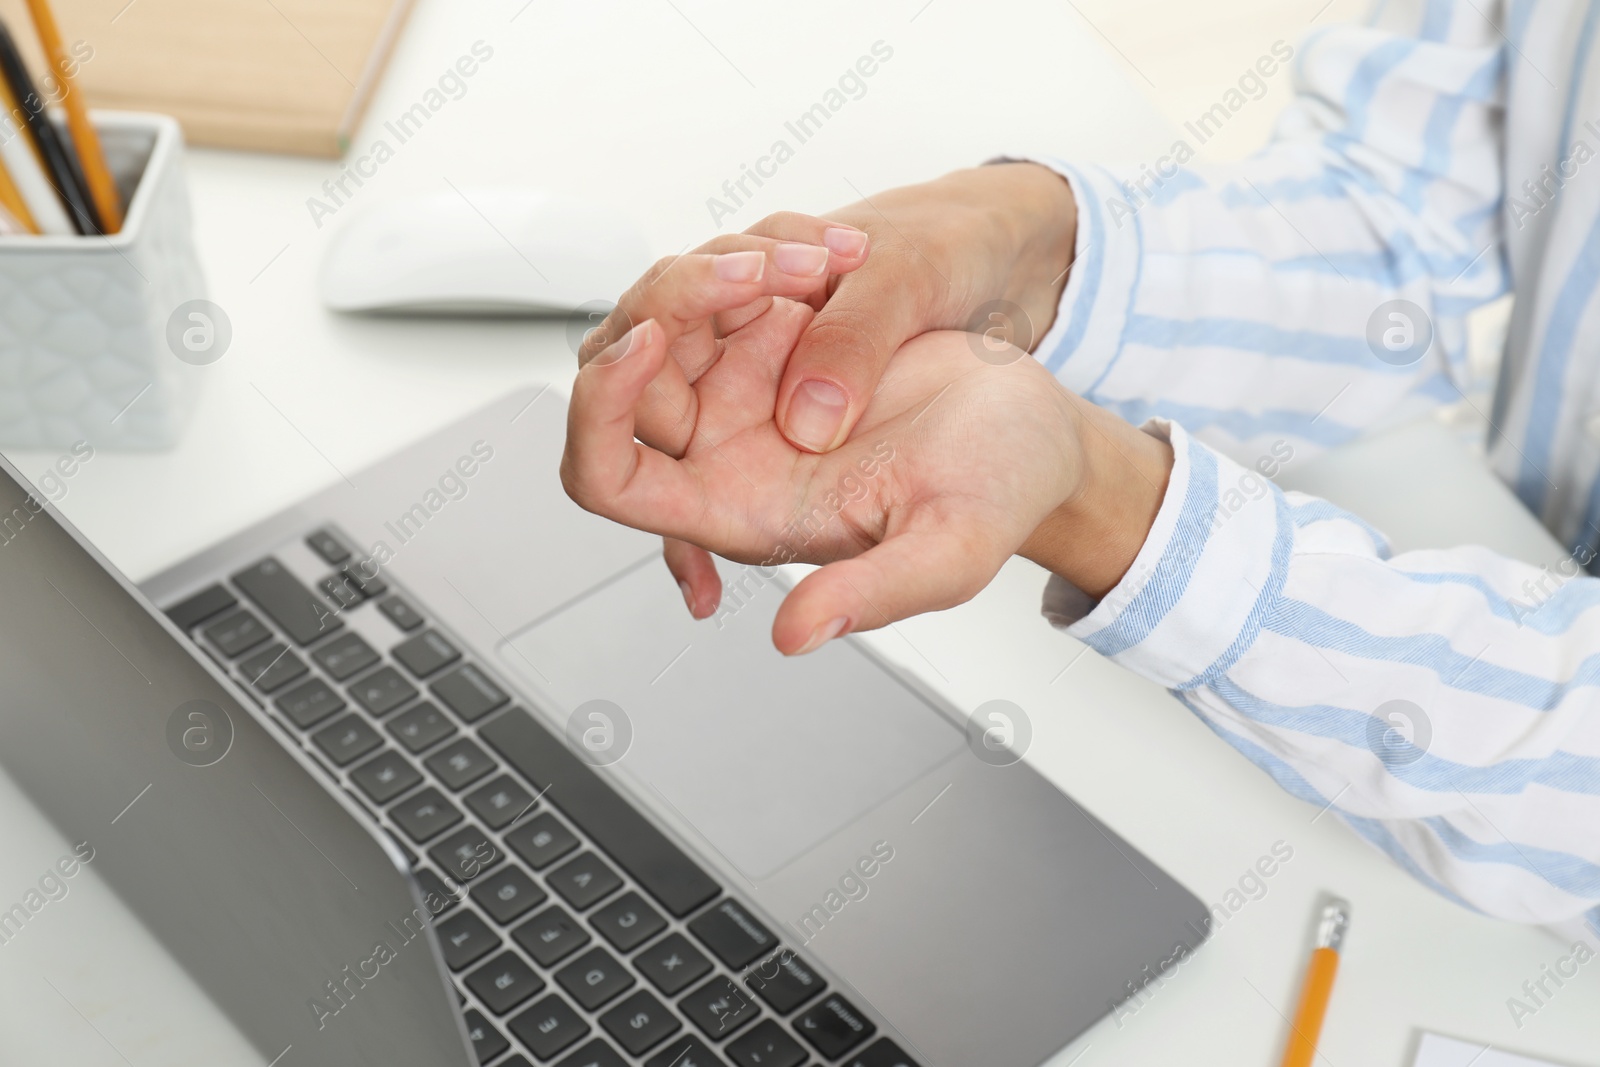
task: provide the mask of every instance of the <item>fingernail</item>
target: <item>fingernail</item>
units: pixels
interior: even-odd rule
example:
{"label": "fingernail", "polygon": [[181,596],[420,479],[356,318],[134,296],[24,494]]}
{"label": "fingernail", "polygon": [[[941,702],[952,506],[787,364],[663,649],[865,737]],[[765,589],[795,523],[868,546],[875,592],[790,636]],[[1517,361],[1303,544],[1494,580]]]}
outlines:
{"label": "fingernail", "polygon": [[794,243],[785,243],[777,246],[774,253],[774,259],[778,269],[788,274],[805,277],[822,273],[826,268],[829,257],[829,249],[820,246]]}
{"label": "fingernail", "polygon": [[838,227],[825,229],[823,240],[826,247],[836,254],[853,258],[861,255],[867,247],[868,235],[861,231]]}
{"label": "fingernail", "polygon": [[648,319],[635,326],[595,356],[591,363],[599,365],[609,365],[619,362],[637,347],[642,347],[648,342],[654,319]]}
{"label": "fingernail", "polygon": [[718,278],[726,282],[745,283],[758,281],[763,273],[765,262],[765,254],[760,251],[746,251],[716,255],[714,262],[714,270]]}
{"label": "fingernail", "polygon": [[696,607],[694,595],[690,584],[685,580],[680,580],[679,585],[687,607],[692,616],[695,614]]}
{"label": "fingernail", "polygon": [[838,617],[830,622],[817,627],[806,643],[792,655],[805,655],[815,650],[827,642],[834,639],[847,629],[850,623],[849,617]]}
{"label": "fingernail", "polygon": [[848,406],[848,399],[840,388],[828,382],[816,380],[806,380],[798,386],[792,396],[787,413],[786,428],[791,439],[812,451],[823,452],[831,447],[841,428]]}

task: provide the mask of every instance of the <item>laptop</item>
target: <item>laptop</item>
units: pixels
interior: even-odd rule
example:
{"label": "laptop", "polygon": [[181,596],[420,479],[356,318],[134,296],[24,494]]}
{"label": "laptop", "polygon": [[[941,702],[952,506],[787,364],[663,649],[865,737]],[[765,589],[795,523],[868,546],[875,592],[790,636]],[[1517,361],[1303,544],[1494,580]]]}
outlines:
{"label": "laptop", "polygon": [[[732,1067],[1031,1067],[1046,1060],[1206,939],[1207,907],[1016,755],[1017,726],[1001,708],[959,709],[852,638],[792,661],[773,651],[768,634],[786,576],[724,564],[725,606],[712,621],[690,620],[654,539],[578,510],[558,484],[566,409],[556,392],[533,387],[508,396],[133,587],[7,464],[0,479],[0,767],[174,962],[263,1064]],[[0,912],[0,940],[27,935],[23,917]]]}

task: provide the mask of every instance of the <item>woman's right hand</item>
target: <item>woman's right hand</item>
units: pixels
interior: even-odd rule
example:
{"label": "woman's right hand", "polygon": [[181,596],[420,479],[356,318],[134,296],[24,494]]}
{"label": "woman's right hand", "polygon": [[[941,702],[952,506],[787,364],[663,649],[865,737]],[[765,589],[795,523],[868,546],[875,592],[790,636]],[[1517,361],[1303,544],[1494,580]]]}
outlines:
{"label": "woman's right hand", "polygon": [[[1076,237],[1076,202],[1067,182],[1048,168],[1032,163],[1006,163],[959,171],[928,182],[885,191],[820,218],[791,212],[772,214],[742,233],[720,235],[688,255],[664,260],[621,297],[616,309],[579,351],[582,364],[638,323],[652,318],[662,325],[676,365],[665,368],[658,388],[642,397],[637,426],[642,441],[680,455],[682,426],[691,413],[662,399],[678,396],[677,378],[693,381],[715,361],[718,342],[730,327],[753,316],[772,295],[806,302],[817,312],[788,363],[778,394],[778,426],[788,441],[809,452],[829,452],[848,438],[873,395],[892,355],[907,341],[929,331],[952,329],[986,334],[998,326],[1003,340],[1031,348],[1050,326],[1067,279]],[[735,281],[730,269],[737,260],[761,260],[764,252],[765,267]],[[986,313],[997,302],[1006,302],[998,320]]]}
{"label": "woman's right hand", "polygon": [[[785,372],[778,396],[778,426],[792,443],[811,452],[828,452],[847,439],[870,401],[892,356],[906,341],[933,330],[1000,331],[1000,339],[1031,349],[1050,327],[1071,266],[1076,236],[1076,202],[1068,182],[1045,166],[1029,163],[1005,163],[958,171],[929,182],[888,190],[825,216],[868,234],[871,254],[850,273],[831,276],[823,298],[810,301],[818,313],[803,334]],[[778,240],[806,240],[816,222],[805,215],[781,214],[766,218],[745,232]]]}

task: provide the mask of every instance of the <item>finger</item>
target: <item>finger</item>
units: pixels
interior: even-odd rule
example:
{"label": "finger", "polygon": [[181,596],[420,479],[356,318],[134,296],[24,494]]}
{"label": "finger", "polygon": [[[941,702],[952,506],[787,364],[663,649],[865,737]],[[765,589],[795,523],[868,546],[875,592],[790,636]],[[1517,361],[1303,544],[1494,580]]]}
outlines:
{"label": "finger", "polygon": [[722,586],[711,554],[702,548],[681,540],[666,538],[664,542],[663,555],[670,572],[677,581],[691,615],[697,619],[704,619],[716,611],[720,603]]}
{"label": "finger", "polygon": [[[846,223],[793,212],[779,212],[765,218],[747,230],[748,234],[758,234],[772,239],[824,244],[839,257],[858,266],[865,263],[870,251],[871,239],[869,233]],[[820,310],[837,287],[845,272],[833,272],[827,277],[825,285],[808,294],[803,300],[815,310]]]}
{"label": "finger", "polygon": [[579,349],[580,366],[638,322],[654,317],[662,327],[669,347],[684,333],[719,312],[735,309],[763,296],[782,296],[801,300],[825,285],[831,275],[855,270],[866,258],[838,256],[824,245],[739,234],[716,239],[714,252],[696,252],[660,260],[621,298],[602,324],[587,335]]}
{"label": "finger", "polygon": [[747,235],[727,235],[710,243],[714,250],[660,260],[621,300],[599,327],[589,332],[579,349],[580,367],[638,322],[655,319],[678,366],[664,366],[661,377],[637,414],[639,439],[672,455],[681,455],[696,411],[690,386],[716,360],[718,350],[715,339],[740,323],[718,324],[719,312],[737,316],[742,309],[763,310],[774,294],[805,301],[826,290],[830,276],[858,268],[865,255],[853,258],[833,254],[826,246]]}
{"label": "finger", "polygon": [[845,633],[875,629],[923,612],[945,609],[967,601],[988,584],[1007,557],[980,537],[962,537],[943,525],[929,524],[926,528],[909,530],[890,537],[858,557],[829,564],[807,576],[788,594],[773,623],[773,644],[785,655],[802,655]]}
{"label": "finger", "polygon": [[680,537],[688,535],[704,501],[698,484],[680,462],[634,440],[634,408],[667,359],[662,329],[652,320],[646,320],[583,366],[574,382],[569,409],[567,440],[560,473],[568,494],[583,508],[636,528]]}
{"label": "finger", "polygon": [[882,263],[845,277],[802,336],[786,368],[777,401],[779,428],[794,445],[812,452],[829,452],[846,440],[873,395],[885,367],[896,350],[917,332],[920,312],[913,295],[906,292],[906,277],[889,264]]}
{"label": "finger", "polygon": [[681,458],[686,452],[699,416],[699,399],[681,365],[674,358],[667,358],[635,407],[635,436],[647,445],[675,458]]}
{"label": "finger", "polygon": [[824,245],[838,256],[851,261],[864,261],[868,253],[870,242],[868,234],[858,228],[824,218],[792,212],[780,212],[768,216],[748,229],[745,233],[783,241],[793,241]]}

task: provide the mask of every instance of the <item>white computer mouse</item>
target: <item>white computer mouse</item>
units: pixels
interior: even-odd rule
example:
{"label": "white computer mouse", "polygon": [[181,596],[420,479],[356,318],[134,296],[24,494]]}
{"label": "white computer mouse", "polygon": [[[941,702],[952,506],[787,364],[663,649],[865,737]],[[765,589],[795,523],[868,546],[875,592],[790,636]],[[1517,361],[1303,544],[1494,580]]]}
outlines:
{"label": "white computer mouse", "polygon": [[460,187],[362,205],[331,239],[321,266],[318,289],[325,305],[337,311],[433,314],[562,314],[618,298],[651,264],[649,246],[636,226],[613,209],[573,197],[528,189]]}

